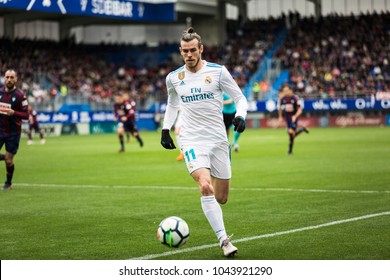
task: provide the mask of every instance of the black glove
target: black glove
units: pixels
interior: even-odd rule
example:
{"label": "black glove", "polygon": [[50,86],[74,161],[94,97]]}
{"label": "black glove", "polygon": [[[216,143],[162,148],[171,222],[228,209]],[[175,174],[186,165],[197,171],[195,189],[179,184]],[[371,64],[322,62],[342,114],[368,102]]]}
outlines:
{"label": "black glove", "polygon": [[171,137],[168,129],[164,129],[162,130],[161,141],[161,145],[166,149],[176,149],[176,147]]}
{"label": "black glove", "polygon": [[241,133],[245,130],[246,126],[244,118],[240,116],[238,116],[234,118],[232,124],[233,122],[234,127],[234,131],[236,131],[240,133]]}

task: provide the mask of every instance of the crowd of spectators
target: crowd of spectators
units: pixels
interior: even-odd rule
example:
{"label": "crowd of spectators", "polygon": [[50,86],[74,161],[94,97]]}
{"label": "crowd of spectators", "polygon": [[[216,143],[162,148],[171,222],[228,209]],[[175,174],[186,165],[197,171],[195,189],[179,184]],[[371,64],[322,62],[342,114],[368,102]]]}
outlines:
{"label": "crowd of spectators", "polygon": [[[2,73],[9,67],[16,69],[19,74],[22,88],[27,94],[32,104],[45,105],[47,110],[59,109],[56,105],[74,100],[75,102],[88,100],[90,104],[106,104],[105,108],[111,108],[114,93],[126,91],[131,94],[138,102],[140,108],[145,108],[154,100],[160,101],[166,99],[165,79],[167,74],[183,64],[178,51],[178,42],[173,44],[162,43],[157,47],[150,47],[146,45],[112,44],[90,45],[76,44],[69,40],[58,42],[43,40],[17,39],[12,40],[1,38],[0,43],[0,69]],[[270,46],[280,25],[280,21],[270,20],[251,21],[229,28],[228,41],[222,46],[209,46],[204,42],[205,46],[204,59],[225,65],[232,73],[239,85],[243,88]],[[171,50],[171,55],[162,59],[153,54],[166,52]],[[143,61],[134,57],[141,57],[141,51]]]}
{"label": "crowd of spectators", "polygon": [[379,91],[390,91],[390,12],[385,12],[370,14],[361,14],[357,16],[341,16],[334,14],[317,19],[313,17],[307,18],[299,18],[291,27],[284,43],[275,56],[281,60],[283,67],[290,72],[290,78],[296,92],[304,98],[325,98],[363,96],[369,96]]}
{"label": "crowd of spectators", "polygon": [[[319,18],[302,18],[297,14],[264,20],[229,22],[227,28],[227,42],[220,46],[208,46],[206,41],[203,59],[225,65],[232,74],[240,87],[244,88],[283,28],[289,28],[288,36],[275,56],[290,73],[291,80],[297,93],[306,98],[319,97],[334,97],[340,92],[347,95],[358,94],[367,95],[379,90],[390,91],[390,14],[386,13],[343,17],[335,15]],[[162,101],[166,98],[165,79],[167,74],[183,64],[178,51],[178,44],[161,43],[158,47],[150,47],[146,45],[112,44],[90,45],[76,44],[70,40],[58,42],[39,40],[20,39],[10,40],[3,37],[0,41],[0,69],[2,73],[10,66],[19,72],[21,87],[27,94],[32,103],[45,105],[47,110],[56,110],[61,102],[72,100],[88,101],[92,105],[108,105],[101,108],[112,108],[114,93],[127,91],[137,100],[140,108],[146,109],[154,100]],[[162,58],[160,53],[171,53]]]}
{"label": "crowd of spectators", "polygon": [[[284,17],[281,16],[277,18],[261,19],[256,20],[238,21],[235,25],[229,26],[227,34],[227,43],[217,52],[224,54],[225,60],[218,62],[226,66],[235,78],[240,88],[244,88],[253,74],[257,71],[259,65],[262,61],[267,53],[275,42],[279,33],[284,29]],[[215,59],[215,55],[209,58],[214,61]]]}
{"label": "crowd of spectators", "polygon": [[133,47],[128,45],[99,45],[95,46],[75,44],[70,41],[55,42],[51,41],[19,39],[12,41],[3,38],[1,40],[0,68],[3,74],[6,68],[11,67],[18,71],[22,88],[27,94],[32,103],[40,103],[51,104],[46,101],[81,100],[87,100],[91,103],[108,104],[107,109],[112,105],[114,93],[126,91],[134,96],[142,106],[150,95],[162,90],[165,85],[165,77],[171,67],[169,60],[164,64],[148,66],[144,65],[137,65],[130,61],[123,60],[115,63],[111,55]]}

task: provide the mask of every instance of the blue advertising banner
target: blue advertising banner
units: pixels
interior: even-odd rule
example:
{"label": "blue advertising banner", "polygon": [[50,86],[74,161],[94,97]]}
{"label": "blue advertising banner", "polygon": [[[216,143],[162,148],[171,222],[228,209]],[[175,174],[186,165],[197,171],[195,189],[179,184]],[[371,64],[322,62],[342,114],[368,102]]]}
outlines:
{"label": "blue advertising banner", "polygon": [[[390,99],[376,100],[374,96],[373,98],[342,99],[332,99],[310,100],[300,100],[300,104],[305,111],[337,111],[370,110],[390,110]],[[268,100],[266,101],[257,101],[257,111],[262,112],[273,112],[278,110],[278,100]]]}
{"label": "blue advertising banner", "polygon": [[82,111],[74,111],[72,112],[38,112],[37,118],[39,123],[79,123],[102,122],[111,122],[115,121],[114,113],[111,111],[98,111],[94,112]]}
{"label": "blue advertising banner", "polygon": [[[368,110],[390,110],[390,99],[378,100],[374,98],[358,98],[356,99],[331,99],[309,100],[305,100],[301,99],[300,104],[305,111],[345,111]],[[265,101],[255,101],[249,102],[249,111],[254,112],[277,112],[278,108],[278,101],[270,99]],[[164,112],[166,108],[166,103],[159,103],[157,108],[159,112]],[[155,110],[156,106],[152,109]]]}
{"label": "blue advertising banner", "polygon": [[386,125],[389,126],[390,126],[390,115],[387,115],[386,118]]}
{"label": "blue advertising banner", "polygon": [[172,22],[176,20],[175,9],[174,2],[170,3],[144,3],[139,1],[123,0],[0,0],[0,8],[9,8],[20,9],[28,11],[36,11],[52,13],[87,16],[110,17],[110,18],[125,19],[136,21],[149,22]]}
{"label": "blue advertising banner", "polygon": [[[82,111],[74,111],[72,112],[57,112],[53,113],[43,112],[39,112],[37,116],[38,122],[42,124],[63,124],[92,123],[116,123],[113,111],[98,111],[94,112]],[[154,117],[154,113],[149,112],[145,111],[138,111],[136,117],[137,121],[137,125],[140,130],[146,129],[147,130],[156,130],[156,125]]]}

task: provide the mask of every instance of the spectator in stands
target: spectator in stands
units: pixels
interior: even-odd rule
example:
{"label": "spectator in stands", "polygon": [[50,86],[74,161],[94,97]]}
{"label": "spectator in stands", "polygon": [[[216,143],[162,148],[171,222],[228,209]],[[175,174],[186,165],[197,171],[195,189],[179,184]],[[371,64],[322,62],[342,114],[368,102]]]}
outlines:
{"label": "spectator in stands", "polygon": [[291,80],[294,84],[294,89],[306,98],[314,98],[326,94],[327,97],[333,98],[351,96],[355,96],[356,92],[365,96],[369,96],[379,90],[390,90],[389,68],[387,60],[390,55],[390,35],[387,31],[386,22],[390,21],[390,12],[384,12],[380,14],[352,16],[343,17],[335,15],[321,17],[318,21],[312,17],[299,20],[291,30],[283,46],[277,53],[277,57],[282,61],[282,65],[291,72]]}
{"label": "spectator in stands", "polygon": [[[243,21],[233,26],[228,25],[228,38],[223,46],[207,46],[208,51],[204,59],[225,65],[229,69],[240,88],[244,88],[275,41],[278,33],[287,26],[289,30],[289,34],[283,45],[277,52],[276,58],[280,60],[283,67],[289,71],[295,91],[305,98],[329,97],[333,97],[369,96],[379,90],[390,91],[390,58],[388,24],[390,20],[389,11],[371,15],[347,16],[330,15],[317,19],[313,17],[303,18],[296,12],[276,18]],[[136,97],[138,106],[147,108],[154,100],[163,101],[165,95],[164,76],[181,63],[172,53],[175,49],[176,44],[162,44],[157,48],[160,53],[171,53],[161,61],[154,61],[154,56],[147,53],[153,53],[156,49],[150,49],[145,45],[138,46],[121,44],[99,45],[91,45],[75,44],[71,41],[57,42],[42,40],[17,39],[13,41],[1,38],[2,54],[0,61],[0,68],[3,72],[14,61],[18,61],[17,70],[21,79],[25,83],[22,87],[31,101],[52,110],[50,88],[54,87],[58,89],[58,95],[64,101],[69,99],[76,100],[81,97],[90,101],[90,105],[101,104],[111,106],[114,98],[112,93],[122,90],[130,90],[138,92]],[[29,96],[27,89],[32,92]]]}

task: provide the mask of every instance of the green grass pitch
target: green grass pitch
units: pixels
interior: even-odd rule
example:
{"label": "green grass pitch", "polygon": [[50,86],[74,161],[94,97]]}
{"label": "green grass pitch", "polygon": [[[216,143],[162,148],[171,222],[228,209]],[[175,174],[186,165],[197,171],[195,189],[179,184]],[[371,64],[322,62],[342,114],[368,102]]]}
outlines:
{"label": "green grass pitch", "polygon": [[[188,260],[224,259],[215,236],[201,210],[199,192],[195,183],[186,171],[185,163],[175,161],[178,151],[164,150],[159,143],[161,135],[157,132],[140,132],[146,145],[141,149],[134,138],[126,145],[127,151],[121,155],[116,134],[100,135],[49,137],[45,145],[40,145],[36,136],[35,144],[27,147],[26,138],[22,139],[19,151],[15,158],[14,190],[0,192],[0,259],[65,260],[118,260],[146,258]],[[232,154],[232,168],[233,174],[229,202],[222,206],[227,233],[234,233],[233,242],[239,249],[238,260],[300,260],[304,259],[325,260],[389,260],[390,255],[390,128],[340,128],[314,129],[296,139],[293,156],[287,156],[288,137],[284,129],[245,130],[240,139],[240,151]],[[162,219],[172,215],[180,216],[188,222],[191,231],[188,243],[178,249],[171,249],[159,243],[156,236],[157,226]],[[5,168],[2,164],[1,174],[5,179]]]}

